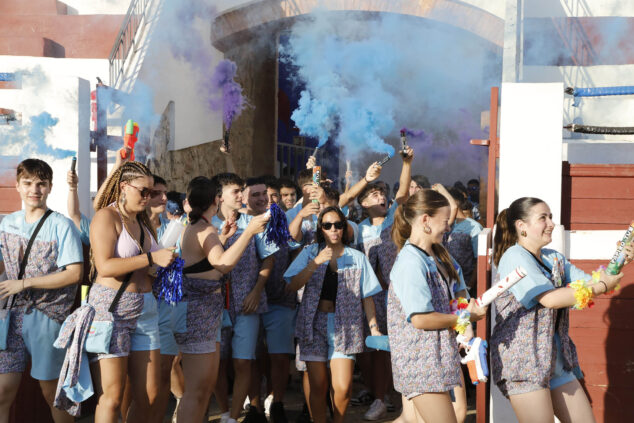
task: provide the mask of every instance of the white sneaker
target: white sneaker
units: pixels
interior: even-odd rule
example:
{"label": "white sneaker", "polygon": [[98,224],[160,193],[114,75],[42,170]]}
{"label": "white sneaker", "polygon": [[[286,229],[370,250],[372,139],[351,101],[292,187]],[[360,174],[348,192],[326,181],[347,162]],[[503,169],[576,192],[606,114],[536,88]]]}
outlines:
{"label": "white sneaker", "polygon": [[273,401],[273,395],[271,394],[267,396],[264,401],[264,406],[265,414],[268,418],[270,415],[270,411],[271,405]]}
{"label": "white sneaker", "polygon": [[229,423],[230,419],[230,412],[226,412],[221,414],[220,423]]}
{"label": "white sneaker", "polygon": [[375,399],[371,405],[369,409],[364,415],[365,420],[373,421],[378,420],[386,416],[387,412],[386,404],[380,399]]}

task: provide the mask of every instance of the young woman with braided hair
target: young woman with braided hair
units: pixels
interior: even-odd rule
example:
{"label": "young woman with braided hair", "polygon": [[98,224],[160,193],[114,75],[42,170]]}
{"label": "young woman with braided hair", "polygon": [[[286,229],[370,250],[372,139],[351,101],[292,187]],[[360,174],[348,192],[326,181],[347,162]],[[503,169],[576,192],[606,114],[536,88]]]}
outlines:
{"label": "young woman with braided hair", "polygon": [[[425,189],[415,193],[396,210],[392,232],[392,237],[399,251],[390,275],[390,283],[388,293],[387,322],[395,389],[403,395],[403,410],[411,410],[411,402],[426,423],[443,422],[456,422],[457,418],[449,395],[453,388],[463,385],[458,350],[454,328],[463,332],[469,328],[469,322],[485,317],[487,309],[478,307],[473,299],[459,317],[451,312],[450,300],[468,296],[460,268],[442,245],[442,237],[449,229],[450,208],[448,200],[441,194],[433,190]],[[403,422],[416,421],[405,413],[396,421]]]}
{"label": "young woman with braided hair", "polygon": [[[169,265],[175,257],[174,249],[159,249],[156,240],[156,236],[145,210],[153,187],[152,174],[146,166],[137,162],[126,162],[113,172],[95,205],[96,213],[90,226],[92,273],[97,275],[87,300],[95,309],[94,321],[113,321],[113,328],[108,353],[93,356],[93,373],[98,403],[95,414],[95,422],[118,422],[126,377],[130,377],[133,403],[123,420],[129,422],[146,421],[158,391],[160,367],[158,317],[156,301],[152,293],[152,281],[147,270],[155,264],[164,267]],[[117,301],[117,291],[124,289]],[[113,312],[108,312],[113,304]]]}
{"label": "young woman with braided hair", "polygon": [[[528,272],[525,277],[495,300],[496,322],[490,341],[492,380],[510,401],[519,422],[553,421],[555,415],[561,422],[595,422],[591,406],[578,379],[582,378],[575,346],[569,335],[569,307],[584,308],[593,297],[613,290],[624,274],[610,275],[601,270],[598,282],[585,284],[569,283],[580,280],[591,281],[592,277],[571,264],[561,253],[544,247],[551,243],[554,226],[550,209],[544,201],[531,197],[524,197],[516,200],[498,215],[496,225],[494,261],[499,275],[506,275],[520,265]],[[628,262],[634,258],[634,249],[631,245],[625,248]]]}

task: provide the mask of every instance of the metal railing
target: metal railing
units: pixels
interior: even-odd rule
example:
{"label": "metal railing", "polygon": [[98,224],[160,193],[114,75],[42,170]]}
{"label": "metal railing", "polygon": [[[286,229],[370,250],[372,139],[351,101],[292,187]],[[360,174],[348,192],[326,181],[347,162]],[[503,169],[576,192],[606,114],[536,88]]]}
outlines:
{"label": "metal railing", "polygon": [[[305,169],[308,158],[314,153],[314,147],[308,147],[283,143],[277,143],[277,157],[279,177],[287,177],[294,179],[299,171]],[[321,162],[323,151],[320,149],[317,154],[316,158],[318,163]]]}
{"label": "metal railing", "polygon": [[124,67],[131,50],[135,43],[135,39],[139,30],[145,25],[146,19],[145,15],[147,7],[151,0],[132,0],[112,50],[109,57],[109,69],[110,67],[109,84],[110,87],[116,87],[120,77],[123,73]]}

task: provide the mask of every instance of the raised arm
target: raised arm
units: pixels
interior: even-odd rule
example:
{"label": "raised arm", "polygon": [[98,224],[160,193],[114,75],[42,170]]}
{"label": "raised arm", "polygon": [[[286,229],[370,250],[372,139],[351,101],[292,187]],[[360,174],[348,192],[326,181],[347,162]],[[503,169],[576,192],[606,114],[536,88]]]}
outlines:
{"label": "raised arm", "polygon": [[448,223],[450,227],[455,221],[457,215],[458,209],[458,205],[453,197],[446,189],[442,184],[438,183],[432,185],[431,189],[436,191],[444,196],[448,200],[450,207],[450,215]]}
{"label": "raised arm", "polygon": [[338,202],[339,207],[343,207],[359,195],[364,188],[370,183],[376,180],[380,175],[382,167],[377,164],[379,163],[375,162],[369,166],[363,179],[360,180],[348,190],[340,195],[339,204]]}
{"label": "raised arm", "polygon": [[403,165],[401,173],[399,180],[399,188],[397,192],[395,197],[395,201],[399,204],[403,204],[408,199],[409,195],[409,187],[411,180],[411,165],[413,158],[413,150],[411,147],[407,147],[406,151],[406,155],[403,159]]}
{"label": "raised arm", "polygon": [[71,171],[68,171],[67,176],[67,182],[69,186],[69,191],[67,200],[67,204],[68,214],[70,218],[78,229],[81,230],[81,217],[79,199],[77,190],[78,184],[78,178],[75,172]]}

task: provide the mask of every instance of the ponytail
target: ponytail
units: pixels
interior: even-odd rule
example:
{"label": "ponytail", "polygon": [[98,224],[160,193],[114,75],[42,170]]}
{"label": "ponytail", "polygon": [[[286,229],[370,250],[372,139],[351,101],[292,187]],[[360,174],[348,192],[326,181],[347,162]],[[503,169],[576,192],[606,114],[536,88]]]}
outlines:
{"label": "ponytail", "polygon": [[204,176],[199,176],[192,179],[188,185],[186,198],[191,208],[191,210],[188,215],[190,223],[192,225],[196,223],[201,219],[203,214],[216,202],[216,198],[219,193],[219,185],[215,182]]}
{"label": "ponytail", "polygon": [[505,251],[516,243],[518,239],[515,228],[509,228],[507,217],[508,209],[503,209],[498,215],[496,221],[496,230],[494,238],[494,262],[497,267],[500,260]]}
{"label": "ponytail", "polygon": [[449,253],[443,245],[434,243],[432,246],[432,250],[434,254],[443,265],[450,279],[457,281],[459,280],[459,275],[454,265],[454,262]]}
{"label": "ponytail", "polygon": [[391,234],[393,241],[396,245],[398,251],[400,251],[411,234],[412,227],[407,221],[404,215],[404,205],[400,204],[397,208],[394,217],[394,221]]}
{"label": "ponytail", "polygon": [[497,267],[501,259],[506,250],[518,242],[518,236],[515,224],[517,220],[525,221],[529,218],[532,207],[545,202],[541,199],[532,197],[522,197],[512,202],[507,209],[502,210],[498,215],[496,221],[496,230],[494,240],[494,262]]}

